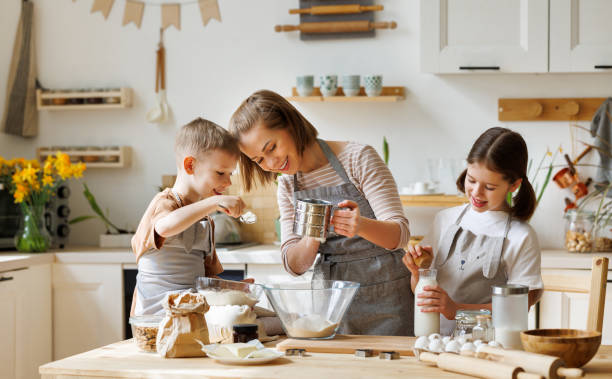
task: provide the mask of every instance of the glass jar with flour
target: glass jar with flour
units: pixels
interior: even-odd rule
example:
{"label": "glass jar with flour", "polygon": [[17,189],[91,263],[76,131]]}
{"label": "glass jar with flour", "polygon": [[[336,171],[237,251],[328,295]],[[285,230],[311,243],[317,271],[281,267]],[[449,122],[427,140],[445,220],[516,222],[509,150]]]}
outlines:
{"label": "glass jar with flour", "polygon": [[422,299],[418,298],[418,294],[424,291],[423,288],[426,286],[435,286],[438,284],[436,279],[437,273],[437,269],[419,269],[419,280],[415,289],[415,299],[414,330],[415,336],[428,336],[431,334],[440,332],[440,314],[436,312],[422,312],[421,308],[427,308],[427,306],[421,306],[417,305]]}
{"label": "glass jar with flour", "polygon": [[504,284],[506,285],[492,285],[492,311],[493,325],[495,329],[495,341],[501,343],[504,348],[508,349],[517,349],[522,350],[522,345],[520,337],[520,333],[528,328],[528,295],[529,287],[521,285]]}

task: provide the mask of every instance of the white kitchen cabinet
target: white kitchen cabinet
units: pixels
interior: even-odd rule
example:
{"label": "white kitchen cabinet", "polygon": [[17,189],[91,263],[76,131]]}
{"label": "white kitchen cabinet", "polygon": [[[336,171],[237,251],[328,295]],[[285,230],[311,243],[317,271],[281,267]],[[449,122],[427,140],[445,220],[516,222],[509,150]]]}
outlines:
{"label": "white kitchen cabinet", "polygon": [[123,281],[121,264],[72,264],[54,263],[53,268],[53,332],[54,360],[59,359],[122,340],[124,336],[123,315]]}
{"label": "white kitchen cabinet", "polygon": [[610,19],[612,12],[612,0],[552,0],[550,4],[550,72],[598,72],[612,69],[612,23]]}
{"label": "white kitchen cabinet", "polygon": [[51,303],[51,268],[49,264],[33,266],[19,270],[0,273],[0,318],[0,339],[2,346],[0,350],[0,378],[39,378],[38,367],[52,360]]}
{"label": "white kitchen cabinet", "polygon": [[[540,301],[539,328],[560,328],[585,329],[587,323],[588,301],[588,295],[583,293],[559,292],[545,291]],[[605,305],[602,335],[602,344],[608,345],[612,345],[612,281],[609,277]],[[543,274],[547,272],[552,274],[586,276],[590,275],[590,270],[542,270]]]}
{"label": "white kitchen cabinet", "polygon": [[435,73],[505,72],[509,73],[548,72],[548,0],[420,0],[421,38],[421,71]]}

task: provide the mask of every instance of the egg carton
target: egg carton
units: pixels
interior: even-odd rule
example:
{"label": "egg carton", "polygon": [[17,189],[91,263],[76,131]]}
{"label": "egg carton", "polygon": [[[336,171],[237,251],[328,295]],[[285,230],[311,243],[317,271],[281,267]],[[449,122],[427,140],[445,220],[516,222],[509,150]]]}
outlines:
{"label": "egg carton", "polygon": [[439,333],[435,333],[428,336],[419,336],[415,342],[414,349],[415,356],[419,358],[420,352],[426,351],[437,354],[444,353],[450,353],[482,358],[485,354],[480,352],[482,346],[490,346],[499,348],[503,348],[502,344],[495,341],[485,342],[479,339],[471,342],[468,338],[462,336],[455,338],[448,336],[442,337]]}

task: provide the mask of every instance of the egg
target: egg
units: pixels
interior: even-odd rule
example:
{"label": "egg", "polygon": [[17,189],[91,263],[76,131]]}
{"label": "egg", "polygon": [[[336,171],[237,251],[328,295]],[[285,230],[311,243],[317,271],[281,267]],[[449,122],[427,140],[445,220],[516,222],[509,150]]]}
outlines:
{"label": "egg", "polygon": [[487,344],[483,343],[482,343],[476,347],[476,357],[478,358],[482,358],[482,359],[486,358],[487,354],[488,353],[483,352],[484,348],[488,346]]}
{"label": "egg", "polygon": [[445,345],[449,343],[451,341],[451,337],[450,336],[446,336],[442,338],[442,340]]}
{"label": "egg", "polygon": [[471,342],[466,342],[466,343],[462,345],[460,350],[462,354],[465,353],[467,354],[465,355],[473,354],[476,350],[476,346]]}
{"label": "egg", "polygon": [[494,347],[503,348],[503,346],[500,342],[496,341],[491,341],[487,344],[490,346]]}
{"label": "egg", "polygon": [[461,345],[456,341],[449,341],[446,345],[445,347],[445,351],[451,353],[459,353],[461,349]]}
{"label": "egg", "polygon": [[444,350],[444,346],[443,342],[439,339],[435,339],[431,341],[430,342],[428,348],[429,351],[435,353],[442,353]]}
{"label": "egg", "polygon": [[461,344],[462,345],[463,345],[467,342],[467,338],[464,336],[460,336],[454,339]]}
{"label": "egg", "polygon": [[432,341],[438,339],[442,338],[441,337],[440,334],[436,333],[432,333],[434,334],[429,335],[429,340]]}
{"label": "egg", "polygon": [[478,339],[474,341],[473,340],[473,344],[477,347],[484,343],[482,340]]}
{"label": "egg", "polygon": [[415,343],[414,347],[417,349],[427,350],[429,346],[429,340],[427,336],[420,336],[415,342]]}

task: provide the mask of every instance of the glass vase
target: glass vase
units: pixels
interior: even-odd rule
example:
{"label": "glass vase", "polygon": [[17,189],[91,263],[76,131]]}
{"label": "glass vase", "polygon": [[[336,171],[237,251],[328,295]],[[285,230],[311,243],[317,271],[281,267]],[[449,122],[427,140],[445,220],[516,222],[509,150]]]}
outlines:
{"label": "glass vase", "polygon": [[20,222],[20,227],[15,237],[15,245],[18,251],[25,252],[42,252],[47,251],[51,243],[51,239],[44,223],[44,205],[27,205],[22,203],[21,208],[22,216]]}

